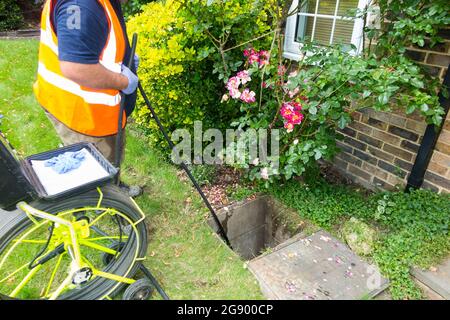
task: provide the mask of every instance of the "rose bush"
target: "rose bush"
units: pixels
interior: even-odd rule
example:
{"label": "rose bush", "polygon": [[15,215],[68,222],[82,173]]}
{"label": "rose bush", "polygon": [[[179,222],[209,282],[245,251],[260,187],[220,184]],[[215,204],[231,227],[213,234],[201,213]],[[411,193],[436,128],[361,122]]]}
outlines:
{"label": "rose bush", "polygon": [[[436,29],[448,21],[444,1],[431,2],[422,0],[419,12],[408,7],[412,0],[392,7],[383,5],[387,0],[379,1],[382,17],[389,15],[391,23],[378,30],[365,26],[365,34],[372,45],[372,40],[379,39],[377,46],[368,45],[361,55],[354,55],[355,48],[341,46],[321,47],[306,40],[302,48],[302,61],[295,63],[283,58],[283,30],[287,17],[294,14],[298,8],[291,8],[292,0],[281,2],[274,0],[261,1],[233,0],[176,0],[152,3],[143,7],[142,13],[132,18],[129,23],[130,32],[138,32],[140,36],[139,52],[143,59],[140,76],[152,102],[169,131],[183,127],[190,128],[195,120],[202,120],[204,129],[213,127],[225,130],[230,124],[239,129],[281,129],[279,158],[251,159],[250,154],[244,155],[251,165],[238,165],[248,170],[250,177],[272,182],[280,178],[289,179],[310,169],[320,159],[331,159],[338,151],[335,141],[341,137],[335,128],[344,128],[351,120],[352,112],[367,107],[387,111],[394,107],[403,109],[405,113],[421,112],[429,123],[441,124],[443,111],[438,102],[436,93],[439,88],[439,81],[426,76],[422,69],[402,54],[405,48],[412,44],[424,45],[419,39],[430,37],[437,43]],[[155,144],[161,141],[155,125],[143,103],[139,101],[136,119],[151,135]],[[240,146],[239,143],[227,146],[227,154],[237,153]],[[354,15],[365,18],[372,8],[368,7]],[[243,134],[241,143],[252,143],[253,136]],[[418,27],[401,28],[405,25]]]}
{"label": "rose bush", "polygon": [[[227,80],[226,87],[227,92],[222,99],[222,103],[231,104],[240,109],[241,115],[233,124],[244,132],[239,143],[229,144],[227,153],[247,152],[251,149],[242,149],[242,144],[252,143],[252,137],[245,134],[246,129],[280,129],[279,150],[279,158],[252,159],[250,154],[245,154],[247,165],[240,162],[237,166],[248,170],[251,179],[264,179],[269,183],[281,178],[289,179],[294,175],[301,175],[320,159],[331,160],[339,150],[336,146],[336,141],[340,136],[336,129],[345,127],[350,121],[353,112],[369,106],[377,110],[389,111],[395,103],[395,107],[405,107],[406,113],[411,113],[417,110],[423,114],[429,123],[439,124],[442,120],[443,111],[438,102],[437,97],[426,92],[427,78],[419,72],[419,68],[404,57],[387,58],[377,61],[360,56],[354,56],[345,51],[344,47],[338,46],[324,49],[313,45],[304,45],[303,60],[294,66],[287,60],[282,59],[280,51],[275,48],[267,51],[257,51],[251,48],[245,50],[243,54],[245,61],[242,69]],[[402,67],[398,67],[398,59],[403,59]]]}

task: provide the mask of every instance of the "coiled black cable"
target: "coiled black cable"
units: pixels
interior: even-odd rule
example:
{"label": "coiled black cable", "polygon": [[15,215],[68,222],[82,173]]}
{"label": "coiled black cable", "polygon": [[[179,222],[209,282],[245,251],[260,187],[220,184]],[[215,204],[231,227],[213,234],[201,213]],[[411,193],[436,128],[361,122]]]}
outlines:
{"label": "coiled black cable", "polygon": [[45,245],[44,246],[33,259],[30,263],[29,266],[29,268],[30,270],[35,268],[36,267],[40,264],[40,262],[36,263],[35,263],[38,258],[46,251],[50,243],[51,239],[53,235],[54,227],[54,222],[52,222],[50,227],[49,229],[50,233]]}

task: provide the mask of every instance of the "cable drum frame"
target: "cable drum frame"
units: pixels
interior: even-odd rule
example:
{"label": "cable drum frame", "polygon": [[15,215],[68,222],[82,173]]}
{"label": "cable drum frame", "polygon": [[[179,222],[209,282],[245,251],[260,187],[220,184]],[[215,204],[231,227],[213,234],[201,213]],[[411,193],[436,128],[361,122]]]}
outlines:
{"label": "cable drum frame", "polygon": [[[146,259],[147,245],[147,229],[144,221],[146,217],[144,213],[132,198],[127,197],[114,185],[110,184],[104,187],[105,196],[101,189],[97,188],[98,194],[93,190],[78,196],[47,202],[38,200],[31,206],[21,201],[17,206],[20,211],[9,212],[11,219],[6,219],[6,224],[1,224],[2,242],[0,248],[3,254],[0,260],[1,265],[15,252],[17,246],[24,245],[29,241],[27,235],[46,226],[49,221],[71,224],[71,222],[63,217],[72,216],[74,212],[84,212],[102,209],[103,214],[98,213],[98,219],[112,211],[127,219],[134,232],[128,234],[123,256],[118,255],[118,262],[100,269],[89,265],[95,276],[104,278],[103,282],[93,279],[86,288],[74,293],[66,294],[59,290],[55,297],[65,299],[110,299],[125,285],[131,285],[137,281],[132,279],[139,269],[148,278],[153,288],[157,290],[164,299],[169,299],[159,284],[148,269],[142,263]],[[28,275],[15,287],[11,294],[13,298],[0,294],[0,300],[13,300],[15,295],[28,283],[23,283]],[[56,253],[55,257],[62,257],[69,254],[73,255],[71,250],[64,245],[64,252]],[[85,245],[83,238],[73,239],[77,244],[73,248]],[[26,266],[25,265],[14,271],[8,273],[7,279],[13,276]],[[38,273],[43,263],[38,263],[39,267],[30,267],[29,274],[36,270]],[[77,202],[84,203],[81,207],[73,207],[69,204]],[[66,291],[68,283],[61,283],[60,288]],[[53,275],[48,282],[47,293],[53,281]],[[44,256],[49,256],[48,252],[39,256],[39,261]],[[66,279],[72,277],[73,273],[69,272]],[[96,282],[99,286],[100,290],[91,282]],[[44,296],[54,299],[51,295],[44,294]],[[8,211],[2,212],[8,218]],[[116,254],[123,251],[116,249]],[[135,211],[130,216],[130,210]],[[49,239],[53,237],[51,232]],[[56,252],[55,248],[50,252]],[[91,221],[93,225],[96,221]],[[55,271],[59,267],[55,266]],[[128,258],[131,262],[127,263]]]}

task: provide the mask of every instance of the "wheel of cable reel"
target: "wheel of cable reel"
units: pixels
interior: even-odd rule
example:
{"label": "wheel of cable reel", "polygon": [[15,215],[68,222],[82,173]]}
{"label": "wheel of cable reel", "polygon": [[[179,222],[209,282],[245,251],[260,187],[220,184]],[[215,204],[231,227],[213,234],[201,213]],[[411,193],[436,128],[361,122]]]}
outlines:
{"label": "wheel of cable reel", "polygon": [[[109,185],[101,188],[103,198],[97,190],[54,201],[44,201],[32,203],[32,207],[55,215],[73,223],[80,248],[81,267],[78,271],[71,268],[73,248],[65,245],[65,239],[71,236],[64,228],[57,224],[52,228],[50,221],[39,219],[33,221],[24,213],[17,213],[3,223],[0,219],[0,299],[51,299],[90,300],[111,298],[127,284],[119,278],[132,279],[138,270],[140,263],[137,259],[145,255],[147,247],[147,234],[145,225],[142,221],[142,214],[133,202],[114,186]],[[132,228],[130,233],[125,232],[124,223],[118,224],[116,217],[119,217]],[[115,243],[123,243],[121,250],[112,250],[108,247]],[[108,264],[104,266],[105,253],[109,255]],[[146,295],[144,290],[138,296]],[[20,264],[16,261],[20,256]]]}
{"label": "wheel of cable reel", "polygon": [[146,279],[147,278],[142,278],[133,283],[127,287],[123,295],[123,300],[148,300],[151,296],[154,290],[154,288],[150,280]]}
{"label": "wheel of cable reel", "polygon": [[[102,256],[102,261],[105,266],[109,265],[109,264],[116,256],[110,253],[106,253],[105,251]],[[122,252],[121,251],[124,247],[125,243],[123,242],[115,242],[110,245],[107,247],[118,252]]]}

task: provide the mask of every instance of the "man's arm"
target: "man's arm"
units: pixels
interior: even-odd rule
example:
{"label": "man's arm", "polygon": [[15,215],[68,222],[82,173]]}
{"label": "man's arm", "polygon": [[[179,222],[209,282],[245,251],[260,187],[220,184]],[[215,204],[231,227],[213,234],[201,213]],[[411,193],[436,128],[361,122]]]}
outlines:
{"label": "man's arm", "polygon": [[[113,89],[122,91],[127,94],[132,91],[137,78],[127,68],[123,67],[122,73],[116,73],[109,70],[99,63],[99,58],[107,40],[109,30],[108,23],[105,13],[101,5],[97,1],[85,0],[67,0],[58,2],[55,8],[54,21],[56,27],[59,45],[59,57],[62,74],[67,78],[82,86],[88,87],[94,89]],[[73,13],[70,9],[74,6],[78,8],[78,25],[70,23]]]}
{"label": "man's arm", "polygon": [[127,77],[119,73],[112,72],[99,63],[95,64],[86,64],[64,61],[60,61],[61,70],[64,76],[80,85],[94,89],[113,89],[122,91],[128,87],[129,81]]}

